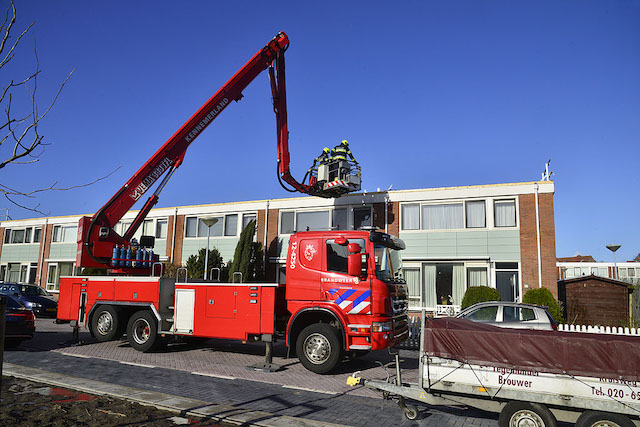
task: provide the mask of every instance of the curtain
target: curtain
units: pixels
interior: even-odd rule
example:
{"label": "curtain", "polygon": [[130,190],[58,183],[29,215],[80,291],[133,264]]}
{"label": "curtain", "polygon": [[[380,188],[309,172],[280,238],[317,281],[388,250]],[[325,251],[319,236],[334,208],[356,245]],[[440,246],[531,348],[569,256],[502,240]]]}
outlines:
{"label": "curtain", "polygon": [[485,201],[471,201],[466,203],[466,212],[467,228],[484,228],[486,223],[485,218]]}
{"label": "curtain", "polygon": [[461,305],[462,301],[465,291],[465,285],[464,281],[465,277],[464,272],[464,265],[461,264],[457,265],[457,264],[453,266],[453,278],[452,289],[453,293],[452,297],[453,299],[452,303],[455,305]]}
{"label": "curtain", "polygon": [[423,220],[423,229],[431,230],[454,229],[463,229],[463,203],[457,203],[455,204],[426,205],[422,206]]}
{"label": "curtain", "polygon": [[422,294],[423,294],[423,302],[425,307],[430,308],[435,308],[437,304],[436,301],[436,265],[423,264],[423,279],[424,286]]}
{"label": "curtain", "polygon": [[515,201],[511,200],[512,201],[495,201],[495,227],[512,227],[516,225],[515,216]]}
{"label": "curtain", "polygon": [[418,230],[420,227],[419,223],[420,207],[418,204],[411,204],[407,205],[402,205],[402,230]]}
{"label": "curtain", "polygon": [[411,307],[421,307],[420,300],[421,302],[420,291],[420,268],[403,268],[403,272],[405,279],[407,283]]}
{"label": "curtain", "polygon": [[468,287],[475,286],[487,286],[487,268],[470,268],[466,271],[468,271]]}

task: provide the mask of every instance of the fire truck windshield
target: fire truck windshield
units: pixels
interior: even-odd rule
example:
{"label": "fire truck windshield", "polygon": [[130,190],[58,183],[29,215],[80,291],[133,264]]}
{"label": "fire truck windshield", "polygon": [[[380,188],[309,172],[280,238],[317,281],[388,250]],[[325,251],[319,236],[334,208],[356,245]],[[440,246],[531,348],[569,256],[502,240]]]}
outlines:
{"label": "fire truck windshield", "polygon": [[389,248],[388,247],[376,244],[375,247],[375,254],[376,276],[377,278],[386,282],[393,282],[401,277],[402,263],[401,251]]}

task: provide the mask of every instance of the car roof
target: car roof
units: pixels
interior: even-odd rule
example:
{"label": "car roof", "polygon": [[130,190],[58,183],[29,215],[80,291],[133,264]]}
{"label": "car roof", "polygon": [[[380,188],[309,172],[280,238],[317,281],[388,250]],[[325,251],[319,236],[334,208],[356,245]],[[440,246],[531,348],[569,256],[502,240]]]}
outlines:
{"label": "car roof", "polygon": [[484,302],[476,303],[462,311],[466,311],[472,308],[476,308],[484,306],[513,306],[520,307],[541,308],[545,309],[549,307],[534,304],[504,301],[488,301]]}

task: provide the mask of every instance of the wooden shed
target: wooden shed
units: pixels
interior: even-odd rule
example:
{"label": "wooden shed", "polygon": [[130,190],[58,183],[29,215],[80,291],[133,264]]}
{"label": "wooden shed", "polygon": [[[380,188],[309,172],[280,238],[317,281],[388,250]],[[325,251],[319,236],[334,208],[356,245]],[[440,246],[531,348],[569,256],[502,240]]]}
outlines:
{"label": "wooden shed", "polygon": [[558,281],[558,296],[563,305],[567,323],[579,325],[622,326],[629,326],[630,312],[630,296],[633,291],[632,285],[621,281],[592,275]]}

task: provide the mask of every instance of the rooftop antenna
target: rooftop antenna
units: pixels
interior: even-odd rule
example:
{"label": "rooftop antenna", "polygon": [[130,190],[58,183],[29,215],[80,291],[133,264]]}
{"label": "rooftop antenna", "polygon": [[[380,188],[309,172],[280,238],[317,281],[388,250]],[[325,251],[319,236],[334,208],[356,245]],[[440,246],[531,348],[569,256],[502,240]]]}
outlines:
{"label": "rooftop antenna", "polygon": [[1,209],[5,212],[3,216],[4,217],[3,220],[11,220],[11,218],[9,214],[9,208],[3,208],[5,209]]}
{"label": "rooftop antenna", "polygon": [[550,158],[546,164],[545,162],[545,169],[542,175],[541,181],[549,181],[551,177],[554,173],[551,171],[549,169],[551,161],[551,159]]}

